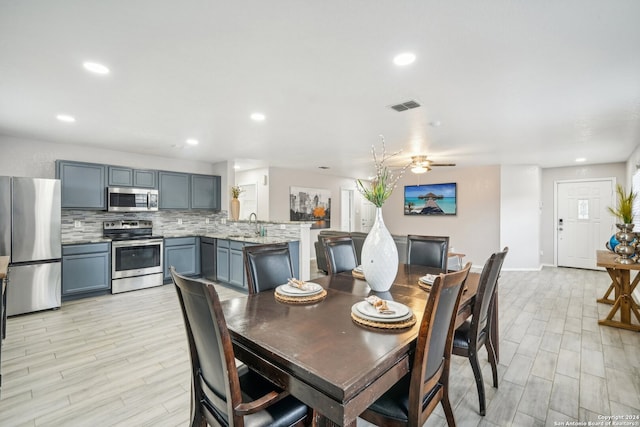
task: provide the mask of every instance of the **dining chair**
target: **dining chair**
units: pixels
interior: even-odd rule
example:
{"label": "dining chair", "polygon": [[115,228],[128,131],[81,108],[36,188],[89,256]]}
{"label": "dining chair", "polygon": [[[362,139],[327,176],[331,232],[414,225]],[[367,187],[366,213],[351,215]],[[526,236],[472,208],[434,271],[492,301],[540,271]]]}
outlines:
{"label": "dining chair", "polygon": [[467,357],[470,362],[474,375],[479,397],[479,409],[480,415],[484,416],[486,411],[485,393],[483,377],[478,358],[478,352],[484,345],[488,354],[488,359],[492,369],[493,387],[498,388],[496,351],[494,344],[491,340],[491,328],[495,326],[491,322],[491,310],[495,309],[494,299],[497,283],[504,260],[508,251],[508,247],[504,247],[503,251],[492,254],[485,264],[480,277],[471,319],[469,319],[454,331],[453,349],[452,354]]}
{"label": "dining chair", "polygon": [[294,278],[294,271],[289,249],[289,246],[287,242],[271,244],[248,246],[243,247],[243,255],[248,287],[248,292],[252,294],[275,288],[280,285],[287,283],[290,278]]}
{"label": "dining chair", "polygon": [[421,427],[438,404],[442,404],[447,422],[450,427],[455,427],[455,420],[449,398],[449,375],[454,326],[464,283],[472,265],[468,262],[462,270],[437,276],[431,288],[420,326],[411,371],[401,379],[363,412],[360,417],[379,426]]}
{"label": "dining chair", "polygon": [[169,269],[175,286],[184,320],[190,354],[192,372],[191,397],[191,426],[249,426],[253,427],[274,426],[302,426],[311,424],[311,411],[302,403],[285,391],[279,390],[268,381],[244,365],[240,368],[236,367],[233,345],[231,339],[217,293],[214,285],[187,278],[177,273],[173,267]]}
{"label": "dining chair", "polygon": [[358,266],[356,252],[353,240],[350,236],[337,236],[322,239],[327,263],[328,274],[331,275],[337,274],[344,271],[350,271]]}
{"label": "dining chair", "polygon": [[408,235],[407,264],[416,264],[440,269],[444,272],[447,272],[449,236],[432,236]]}

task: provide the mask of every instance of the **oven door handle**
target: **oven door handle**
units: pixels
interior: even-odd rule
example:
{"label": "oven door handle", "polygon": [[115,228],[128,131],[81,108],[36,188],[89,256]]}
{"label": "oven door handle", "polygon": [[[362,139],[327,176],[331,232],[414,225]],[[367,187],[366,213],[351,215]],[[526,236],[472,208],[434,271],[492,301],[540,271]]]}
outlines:
{"label": "oven door handle", "polygon": [[112,241],[112,247],[115,248],[123,247],[144,246],[148,246],[161,244],[164,242],[160,239],[151,239],[147,240],[136,240],[116,241]]}

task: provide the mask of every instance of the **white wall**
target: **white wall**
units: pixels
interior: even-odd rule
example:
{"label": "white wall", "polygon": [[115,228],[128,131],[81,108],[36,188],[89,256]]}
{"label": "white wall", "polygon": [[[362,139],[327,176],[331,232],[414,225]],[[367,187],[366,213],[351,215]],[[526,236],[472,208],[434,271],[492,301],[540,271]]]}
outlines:
{"label": "white wall", "polygon": [[501,166],[500,191],[500,248],[508,246],[509,250],[502,269],[539,269],[540,261],[539,249],[540,245],[541,193],[541,171],[539,167],[534,165]]}
{"label": "white wall", "polygon": [[[257,210],[256,214],[259,221],[266,221],[270,220],[269,213],[270,199],[269,168],[260,168],[247,171],[237,172],[235,174],[235,183],[232,185],[238,185],[255,184],[257,193]],[[232,186],[229,183],[229,188]]]}
{"label": "white wall", "polygon": [[[479,166],[477,167],[438,167],[425,174],[419,175],[408,172],[398,184],[397,188],[383,207],[384,222],[392,234],[414,234],[450,236],[450,247],[461,253],[466,254],[465,262],[471,261],[475,266],[483,266],[487,258],[494,252],[500,249],[500,166]],[[405,216],[403,207],[404,203],[404,185],[457,182],[457,216]]]}
{"label": "white wall", "polygon": [[203,162],[169,158],[143,154],[127,153],[73,144],[64,144],[12,137],[0,134],[0,148],[3,159],[0,175],[11,176],[22,176],[44,178],[55,178],[55,160],[69,160],[141,168],[207,174],[216,174],[214,164]]}
{"label": "white wall", "polygon": [[542,206],[540,248],[543,253],[540,259],[541,263],[545,265],[555,265],[555,251],[554,232],[556,225],[554,222],[554,211],[555,207],[554,192],[555,182],[561,180],[580,180],[592,178],[607,178],[612,177],[616,178],[616,182],[624,185],[627,181],[626,174],[626,167],[625,163],[608,163],[610,164],[589,165],[572,167],[554,168],[550,168],[542,169]]}

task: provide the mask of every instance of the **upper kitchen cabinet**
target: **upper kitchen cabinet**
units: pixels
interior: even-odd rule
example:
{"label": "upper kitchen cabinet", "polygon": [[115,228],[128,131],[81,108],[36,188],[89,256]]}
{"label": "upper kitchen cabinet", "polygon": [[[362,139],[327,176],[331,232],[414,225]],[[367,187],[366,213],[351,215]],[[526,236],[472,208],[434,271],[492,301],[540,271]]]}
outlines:
{"label": "upper kitchen cabinet", "polygon": [[125,187],[148,188],[157,188],[157,171],[153,170],[142,170],[117,166],[108,166],[108,185],[112,187]]}
{"label": "upper kitchen cabinet", "polygon": [[145,170],[133,169],[133,186],[141,188],[152,188],[157,189],[158,187],[157,178],[158,172],[154,170]]}
{"label": "upper kitchen cabinet", "polygon": [[61,208],[68,208],[100,210],[106,210],[106,165],[66,161],[60,160],[56,162],[56,177],[61,180]]}
{"label": "upper kitchen cabinet", "polygon": [[199,209],[220,210],[221,200],[221,181],[219,176],[199,175],[191,175],[191,209]]}
{"label": "upper kitchen cabinet", "polygon": [[183,173],[161,171],[158,173],[159,187],[159,209],[190,209],[190,175]]}

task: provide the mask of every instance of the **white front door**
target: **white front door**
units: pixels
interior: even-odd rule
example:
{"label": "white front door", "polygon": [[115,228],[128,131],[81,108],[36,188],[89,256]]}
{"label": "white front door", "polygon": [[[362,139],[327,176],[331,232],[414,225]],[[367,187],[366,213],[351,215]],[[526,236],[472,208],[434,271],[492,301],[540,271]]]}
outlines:
{"label": "white front door", "polygon": [[596,250],[605,249],[605,244],[614,233],[615,219],[608,211],[606,207],[615,205],[614,188],[614,178],[598,180],[561,182],[556,182],[556,200],[557,214],[556,219],[557,241],[557,266],[596,269]]}

